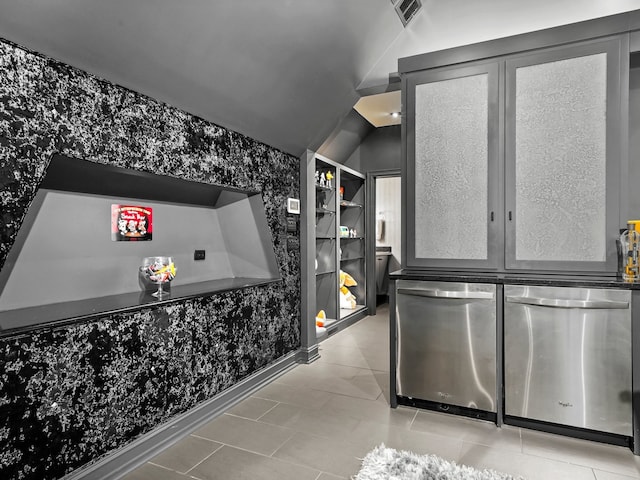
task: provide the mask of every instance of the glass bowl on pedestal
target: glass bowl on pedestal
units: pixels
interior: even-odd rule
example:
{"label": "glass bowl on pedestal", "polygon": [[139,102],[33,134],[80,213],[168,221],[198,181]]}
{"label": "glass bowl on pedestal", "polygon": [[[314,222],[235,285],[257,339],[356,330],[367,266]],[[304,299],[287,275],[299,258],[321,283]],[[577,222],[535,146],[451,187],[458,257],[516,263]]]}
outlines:
{"label": "glass bowl on pedestal", "polygon": [[155,293],[151,294],[159,299],[170,293],[163,290],[163,285],[173,280],[176,274],[176,268],[172,257],[164,256],[157,256],[153,257],[144,257],[140,269],[140,274],[146,281],[158,285],[158,289]]}

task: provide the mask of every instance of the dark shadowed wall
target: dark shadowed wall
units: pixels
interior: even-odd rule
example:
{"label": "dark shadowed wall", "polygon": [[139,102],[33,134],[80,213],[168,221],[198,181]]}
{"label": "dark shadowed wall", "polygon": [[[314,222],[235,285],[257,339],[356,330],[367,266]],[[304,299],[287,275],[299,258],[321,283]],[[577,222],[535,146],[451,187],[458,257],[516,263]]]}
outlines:
{"label": "dark shadowed wall", "polygon": [[380,127],[375,129],[365,137],[359,147],[353,152],[345,163],[345,165],[358,171],[364,174],[370,171],[379,170],[401,169],[401,125],[395,125],[396,126]]}

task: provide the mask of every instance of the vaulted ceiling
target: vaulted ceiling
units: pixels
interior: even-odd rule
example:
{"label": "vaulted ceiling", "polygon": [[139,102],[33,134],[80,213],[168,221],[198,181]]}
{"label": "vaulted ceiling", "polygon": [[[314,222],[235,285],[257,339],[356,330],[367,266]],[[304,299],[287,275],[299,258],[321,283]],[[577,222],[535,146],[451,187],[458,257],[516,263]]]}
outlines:
{"label": "vaulted ceiling", "polygon": [[352,111],[362,91],[386,84],[401,57],[603,16],[639,8],[638,0],[422,0],[423,9],[404,30],[390,0],[0,0],[0,37],[49,56],[239,132],[299,157],[307,148],[316,150]]}

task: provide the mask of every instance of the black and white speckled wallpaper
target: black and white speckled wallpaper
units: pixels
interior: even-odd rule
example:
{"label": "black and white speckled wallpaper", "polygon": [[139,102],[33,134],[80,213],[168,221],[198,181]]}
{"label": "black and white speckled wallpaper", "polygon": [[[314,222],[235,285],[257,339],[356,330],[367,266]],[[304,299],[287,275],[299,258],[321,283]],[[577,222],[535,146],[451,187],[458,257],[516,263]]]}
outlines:
{"label": "black and white speckled wallpaper", "polygon": [[0,264],[1,268],[53,152],[122,167],[262,192],[282,278],[281,282],[169,304],[57,328],[42,328],[25,335],[0,338],[0,479],[55,479],[104,455],[176,415],[187,410],[300,346],[300,249],[287,250],[283,209],[288,196],[299,197],[299,159],[246,137],[0,39]]}

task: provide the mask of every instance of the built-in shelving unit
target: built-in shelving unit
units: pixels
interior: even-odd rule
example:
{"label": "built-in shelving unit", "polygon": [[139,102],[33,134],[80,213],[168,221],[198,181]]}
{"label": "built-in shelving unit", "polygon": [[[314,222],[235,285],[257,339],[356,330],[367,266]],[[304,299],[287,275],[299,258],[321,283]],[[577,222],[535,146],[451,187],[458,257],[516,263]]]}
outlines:
{"label": "built-in shelving unit", "polygon": [[[344,320],[366,315],[366,278],[365,271],[366,257],[364,236],[365,228],[364,220],[365,216],[365,177],[359,173],[316,154],[314,167],[315,199],[315,315],[324,310],[323,326],[316,325],[317,338],[321,339],[340,325]],[[349,291],[355,298],[355,306],[353,300],[348,304],[340,297],[340,275],[341,271],[349,274],[358,285],[348,287]]]}
{"label": "built-in shelving unit", "polygon": [[336,258],[336,183],[337,179],[336,167],[316,157],[314,178],[315,186],[315,210],[316,214],[315,223],[315,237],[316,241],[315,254],[316,317],[320,311],[324,311],[324,326],[316,325],[316,333],[318,337],[326,336],[326,329],[337,322],[338,314],[335,294],[338,277]]}
{"label": "built-in shelving unit", "polygon": [[[343,167],[340,171],[339,202],[339,218],[341,235],[339,240],[339,253],[340,269],[353,277],[358,284],[349,288],[350,293],[355,296],[356,308],[344,308],[344,304],[340,305],[339,313],[341,319],[351,316],[366,309],[366,297],[365,252],[366,244],[364,240],[365,224],[365,180],[363,175]],[[348,236],[344,236],[343,231],[349,231]]]}

